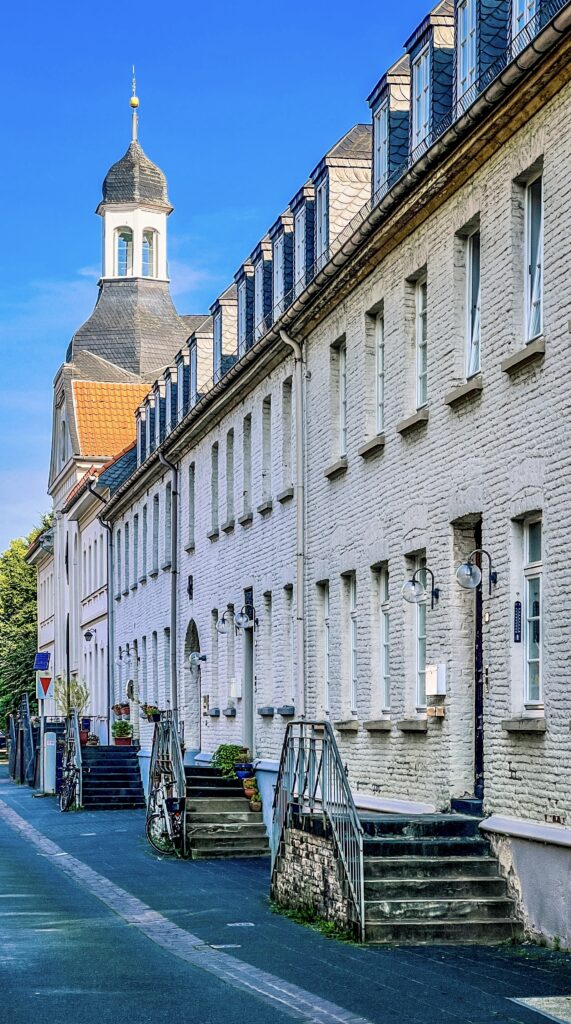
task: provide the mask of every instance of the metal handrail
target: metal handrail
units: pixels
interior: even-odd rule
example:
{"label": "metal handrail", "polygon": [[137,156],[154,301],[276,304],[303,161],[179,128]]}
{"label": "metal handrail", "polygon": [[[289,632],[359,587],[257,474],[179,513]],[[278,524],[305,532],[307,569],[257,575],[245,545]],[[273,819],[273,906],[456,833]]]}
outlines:
{"label": "metal handrail", "polygon": [[155,724],[149,770],[149,794],[147,806],[147,815],[153,807],[153,795],[163,783],[164,778],[173,798],[181,802],[182,855],[186,856],[186,778],[181,738],[181,729],[176,711],[162,711],[160,721]]}
{"label": "metal handrail", "polygon": [[23,781],[32,786],[34,786],[36,766],[36,748],[30,710],[29,695],[25,693],[21,696],[18,715],[22,741],[23,763]]}
{"label": "metal handrail", "polygon": [[17,743],[17,730],[14,715],[10,714],[7,716],[8,722],[8,762],[10,778],[15,781],[16,777]]}
{"label": "metal handrail", "polygon": [[75,806],[82,807],[82,776],[83,774],[80,735],[79,718],[77,710],[72,709],[66,720],[65,745],[65,763],[72,763],[77,771],[77,778]]}
{"label": "metal handrail", "polygon": [[364,940],[365,926],[363,850],[363,828],[357,812],[348,780],[331,725],[328,721],[315,721],[299,720],[287,724],[274,796],[271,838],[272,878],[285,830],[291,826],[294,814],[321,814],[327,823],[357,917],[361,940]]}

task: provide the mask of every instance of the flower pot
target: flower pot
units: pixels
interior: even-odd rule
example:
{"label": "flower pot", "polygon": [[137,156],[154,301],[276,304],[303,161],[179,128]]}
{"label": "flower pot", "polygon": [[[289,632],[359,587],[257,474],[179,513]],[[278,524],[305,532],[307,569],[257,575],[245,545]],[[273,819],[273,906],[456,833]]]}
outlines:
{"label": "flower pot", "polygon": [[86,744],[86,746],[91,747],[96,747],[100,744],[99,743],[98,741],[92,741],[88,740]]}
{"label": "flower pot", "polygon": [[87,745],[89,733],[89,729],[80,729],[79,732],[80,741],[80,745],[83,746]]}
{"label": "flower pot", "polygon": [[250,800],[254,797],[255,793],[255,789],[244,789],[244,793],[246,797]]}
{"label": "flower pot", "polygon": [[153,723],[159,722],[161,717],[160,713],[154,713],[147,716],[149,722],[155,722]]}
{"label": "flower pot", "polygon": [[261,801],[253,798],[250,801],[250,810],[253,812],[257,812],[261,811],[262,807]]}
{"label": "flower pot", "polygon": [[132,737],[115,737],[114,740],[115,745],[120,746],[130,746],[132,743]]}

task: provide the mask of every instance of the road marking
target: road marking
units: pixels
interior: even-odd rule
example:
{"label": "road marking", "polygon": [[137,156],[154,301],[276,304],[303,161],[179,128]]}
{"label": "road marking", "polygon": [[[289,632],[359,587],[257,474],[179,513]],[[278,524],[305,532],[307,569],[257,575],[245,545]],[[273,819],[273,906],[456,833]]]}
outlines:
{"label": "road marking", "polygon": [[371,1024],[368,1020],[314,994],[205,943],[202,939],[184,930],[137,898],[71,855],[58,859],[65,852],[0,799],[0,816],[8,825],[45,856],[50,857],[55,868],[75,880],[130,925],[135,926],[152,941],[172,954],[194,966],[216,976],[230,985],[276,1006],[295,1019],[314,1024]]}

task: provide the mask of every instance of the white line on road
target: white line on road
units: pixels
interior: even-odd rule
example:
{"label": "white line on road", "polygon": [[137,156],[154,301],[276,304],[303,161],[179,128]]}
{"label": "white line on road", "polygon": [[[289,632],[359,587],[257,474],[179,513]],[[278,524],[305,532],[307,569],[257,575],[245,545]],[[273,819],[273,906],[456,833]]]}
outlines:
{"label": "white line on road", "polygon": [[366,1019],[312,993],[207,944],[203,940],[181,928],[137,898],[71,855],[60,859],[65,852],[9,807],[4,801],[0,800],[0,817],[45,856],[52,858],[53,866],[75,880],[116,913],[128,924],[136,927],[156,944],[192,965],[218,977],[225,982],[254,996],[277,1005],[292,1017],[313,1024],[371,1024]]}

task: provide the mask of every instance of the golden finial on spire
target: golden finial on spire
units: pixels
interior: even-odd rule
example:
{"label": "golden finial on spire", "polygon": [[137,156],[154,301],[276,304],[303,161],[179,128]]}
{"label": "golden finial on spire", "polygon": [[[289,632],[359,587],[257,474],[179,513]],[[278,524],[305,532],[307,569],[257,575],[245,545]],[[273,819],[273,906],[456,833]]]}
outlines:
{"label": "golden finial on spire", "polygon": [[132,109],[132,140],[133,142],[137,141],[137,136],[138,120],[137,109],[139,106],[139,100],[136,94],[136,84],[135,67],[133,64],[132,73],[132,94],[130,100],[130,105]]}

